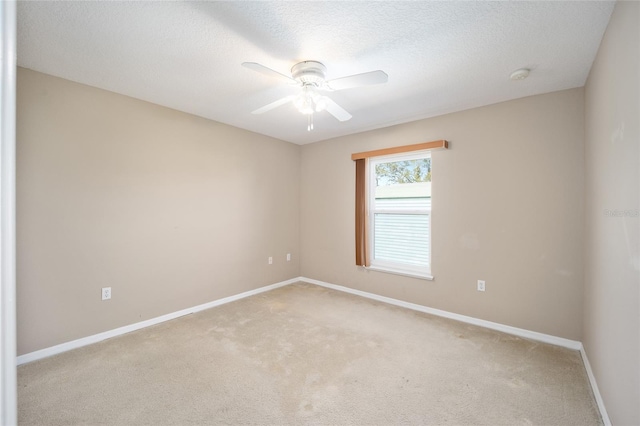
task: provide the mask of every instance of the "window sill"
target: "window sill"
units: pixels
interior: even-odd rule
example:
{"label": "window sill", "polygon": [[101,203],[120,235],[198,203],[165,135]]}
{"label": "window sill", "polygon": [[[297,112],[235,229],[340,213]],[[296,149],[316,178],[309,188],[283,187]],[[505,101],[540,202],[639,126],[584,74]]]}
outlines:
{"label": "window sill", "polygon": [[431,275],[415,272],[403,271],[385,267],[375,266],[368,266],[363,269],[387,273],[404,276],[415,278],[432,281],[434,280],[434,277]]}

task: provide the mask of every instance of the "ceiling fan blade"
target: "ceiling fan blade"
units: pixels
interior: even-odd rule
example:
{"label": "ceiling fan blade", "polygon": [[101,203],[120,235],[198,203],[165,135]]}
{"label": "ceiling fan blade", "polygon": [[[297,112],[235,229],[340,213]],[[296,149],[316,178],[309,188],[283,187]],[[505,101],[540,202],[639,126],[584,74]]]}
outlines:
{"label": "ceiling fan blade", "polygon": [[286,104],[294,100],[296,97],[295,95],[291,95],[280,99],[266,105],[253,111],[252,110],[252,114],[261,114],[269,111],[278,107]]}
{"label": "ceiling fan blade", "polygon": [[325,96],[326,107],[326,111],[328,112],[340,121],[346,121],[352,118],[352,115],[345,110],[331,99]]}
{"label": "ceiling fan blade", "polygon": [[242,66],[258,72],[268,76],[286,80],[289,84],[297,84],[297,82],[292,78],[272,69],[258,63],[252,62],[243,62]]}
{"label": "ceiling fan blade", "polygon": [[388,75],[383,71],[378,70],[369,72],[353,75],[336,79],[327,82],[328,87],[333,90],[340,90],[364,86],[386,83],[388,80]]}

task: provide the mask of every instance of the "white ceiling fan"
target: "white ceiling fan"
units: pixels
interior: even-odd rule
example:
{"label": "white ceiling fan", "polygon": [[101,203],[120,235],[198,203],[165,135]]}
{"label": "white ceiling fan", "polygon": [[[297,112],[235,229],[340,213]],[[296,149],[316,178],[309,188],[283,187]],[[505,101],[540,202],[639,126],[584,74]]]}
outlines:
{"label": "white ceiling fan", "polygon": [[335,91],[388,82],[388,75],[384,72],[379,70],[348,76],[326,81],[325,77],[326,67],[318,61],[304,61],[296,64],[291,68],[291,77],[260,64],[253,62],[243,62],[243,66],[266,75],[278,78],[287,82],[301,87],[301,93],[285,97],[275,101],[253,111],[252,114],[261,114],[286,104],[292,102],[301,113],[308,116],[308,131],[313,130],[313,113],[325,110],[340,121],[346,121],[352,118],[352,115],[328,97],[319,93],[325,91]]}

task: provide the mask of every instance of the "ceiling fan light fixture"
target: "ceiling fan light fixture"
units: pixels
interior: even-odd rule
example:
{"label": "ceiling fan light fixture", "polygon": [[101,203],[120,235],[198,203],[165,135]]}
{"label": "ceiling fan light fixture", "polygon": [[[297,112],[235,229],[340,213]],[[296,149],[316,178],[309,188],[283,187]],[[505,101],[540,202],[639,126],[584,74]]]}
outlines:
{"label": "ceiling fan light fixture", "polygon": [[301,114],[308,115],[322,111],[327,107],[326,97],[319,95],[313,85],[305,85],[302,92],[294,101],[294,105]]}
{"label": "ceiling fan light fixture", "polygon": [[326,110],[328,104],[327,99],[325,96],[319,96],[319,97],[315,103],[315,110],[316,112],[320,112]]}
{"label": "ceiling fan light fixture", "polygon": [[309,98],[305,98],[299,97],[294,103],[299,112],[305,115],[308,115],[313,113],[315,109],[313,103],[313,101]]}
{"label": "ceiling fan light fixture", "polygon": [[352,119],[352,115],[339,105],[331,97],[320,95],[319,92],[326,91],[332,92],[337,90],[341,90],[386,83],[389,77],[384,71],[379,70],[356,74],[327,81],[325,80],[326,68],[323,64],[317,61],[304,61],[296,64],[291,68],[291,78],[256,62],[243,62],[242,66],[269,76],[276,77],[289,83],[297,83],[301,90],[299,94],[284,97],[251,112],[254,114],[261,114],[291,102],[302,115],[307,115],[308,123],[307,131],[313,130],[313,114],[317,112],[326,111],[340,122]]}
{"label": "ceiling fan light fixture", "polygon": [[292,78],[305,86],[310,85],[318,85],[325,81],[326,68],[322,63],[315,61],[304,61],[294,65],[291,69]]}
{"label": "ceiling fan light fixture", "polygon": [[301,113],[305,115],[309,115],[314,113],[314,107],[310,104],[304,104],[299,110]]}

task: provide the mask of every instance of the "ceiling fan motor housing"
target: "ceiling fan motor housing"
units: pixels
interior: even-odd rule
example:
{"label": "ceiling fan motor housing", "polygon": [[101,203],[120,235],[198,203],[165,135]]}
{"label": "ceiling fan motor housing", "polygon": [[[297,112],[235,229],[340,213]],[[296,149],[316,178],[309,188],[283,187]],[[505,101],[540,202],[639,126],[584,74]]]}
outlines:
{"label": "ceiling fan motor housing", "polygon": [[294,65],[291,69],[292,77],[303,85],[320,85],[325,79],[326,67],[322,63],[315,61],[304,61]]}

